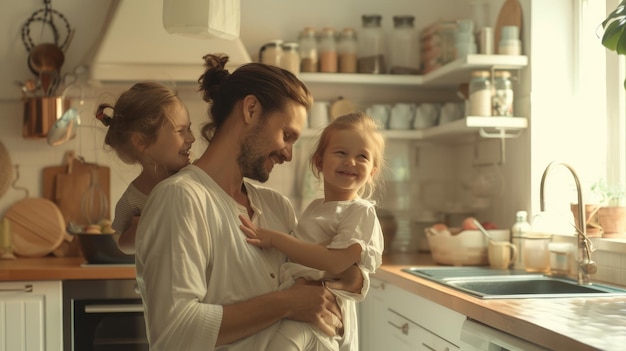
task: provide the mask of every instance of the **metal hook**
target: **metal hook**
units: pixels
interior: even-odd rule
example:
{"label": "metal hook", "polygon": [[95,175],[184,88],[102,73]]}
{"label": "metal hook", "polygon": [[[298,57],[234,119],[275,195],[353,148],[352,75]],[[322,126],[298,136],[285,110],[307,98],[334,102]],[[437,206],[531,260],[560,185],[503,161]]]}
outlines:
{"label": "metal hook", "polygon": [[28,198],[29,196],[29,191],[28,189],[24,187],[18,186],[16,184],[19,179],[19,165],[17,164],[14,165],[16,177],[12,183],[12,187],[17,190],[21,190],[25,192],[25,198]]}

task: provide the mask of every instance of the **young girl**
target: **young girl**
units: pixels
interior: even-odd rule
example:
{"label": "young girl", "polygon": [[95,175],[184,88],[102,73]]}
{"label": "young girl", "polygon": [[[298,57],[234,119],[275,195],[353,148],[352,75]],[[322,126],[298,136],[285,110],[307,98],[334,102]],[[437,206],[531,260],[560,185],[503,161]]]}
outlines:
{"label": "young girl", "polygon": [[[361,113],[355,113],[339,117],[329,124],[322,133],[311,159],[312,171],[317,178],[323,179],[325,197],[314,200],[304,211],[293,236],[283,233],[258,228],[245,216],[239,216],[242,221],[241,229],[248,237],[247,242],[261,248],[274,248],[286,254],[291,262],[285,263],[281,269],[281,289],[289,286],[299,277],[318,280],[331,280],[356,264],[364,275],[364,286],[358,294],[339,290],[332,290],[337,296],[342,307],[344,331],[342,337],[329,337],[306,324],[283,319],[267,350],[358,350],[358,338],[355,302],[362,301],[369,287],[368,275],[376,270],[382,262],[383,238],[374,203],[369,201],[378,185],[383,161],[385,142],[373,118]],[[327,283],[327,288],[333,284]]]}
{"label": "young girl", "polygon": [[134,254],[134,246],[136,227],[149,193],[157,183],[189,164],[191,144],[196,140],[191,130],[191,125],[187,109],[175,92],[156,82],[141,82],[134,85],[120,96],[114,107],[108,104],[99,105],[95,116],[109,128],[105,137],[105,144],[111,147],[122,161],[128,164],[140,164],[142,168],[141,172],[130,184],[117,203],[112,227],[115,231],[114,238],[122,251],[128,254]]}

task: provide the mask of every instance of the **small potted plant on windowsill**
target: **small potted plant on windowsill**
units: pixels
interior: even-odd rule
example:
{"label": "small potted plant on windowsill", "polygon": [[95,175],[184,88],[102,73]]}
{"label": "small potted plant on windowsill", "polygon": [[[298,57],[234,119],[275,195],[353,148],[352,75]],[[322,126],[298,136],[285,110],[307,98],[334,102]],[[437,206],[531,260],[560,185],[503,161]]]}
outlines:
{"label": "small potted plant on windowsill", "polygon": [[620,184],[609,184],[604,180],[600,180],[591,186],[591,191],[599,197],[601,206],[598,210],[598,217],[599,223],[603,230],[605,236],[617,233],[626,233],[626,208],[625,204],[626,196],[626,189]]}

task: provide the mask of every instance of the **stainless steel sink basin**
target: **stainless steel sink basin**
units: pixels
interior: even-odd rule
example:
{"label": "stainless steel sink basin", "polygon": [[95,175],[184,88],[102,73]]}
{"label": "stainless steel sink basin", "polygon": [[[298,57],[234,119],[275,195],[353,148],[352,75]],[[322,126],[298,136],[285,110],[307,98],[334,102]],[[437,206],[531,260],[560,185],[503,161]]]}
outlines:
{"label": "stainless steel sink basin", "polygon": [[482,299],[505,299],[538,298],[577,297],[598,297],[621,296],[626,295],[626,289],[619,288],[600,284],[580,285],[575,281],[570,279],[553,277],[541,274],[527,273],[523,271],[499,270],[482,267],[416,267],[407,269],[403,271],[436,282]]}

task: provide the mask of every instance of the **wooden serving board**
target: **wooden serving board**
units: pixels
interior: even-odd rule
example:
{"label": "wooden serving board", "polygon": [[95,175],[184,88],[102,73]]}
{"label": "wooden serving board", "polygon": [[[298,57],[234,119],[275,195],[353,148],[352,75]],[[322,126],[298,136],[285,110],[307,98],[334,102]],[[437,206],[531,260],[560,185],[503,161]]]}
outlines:
{"label": "wooden serving board", "polygon": [[499,52],[497,51],[501,36],[502,27],[507,26],[517,26],[519,29],[520,40],[523,32],[522,29],[522,25],[523,19],[521,6],[518,0],[506,0],[502,6],[498,15],[495,27],[494,36],[494,46],[495,44],[494,52]]}
{"label": "wooden serving board", "polygon": [[43,257],[53,252],[62,242],[66,234],[65,229],[65,223],[62,215],[58,207],[52,201],[41,198],[27,198],[17,202],[10,207],[5,214],[5,218],[9,220],[11,224],[12,241],[14,253],[20,256],[29,257]]}

